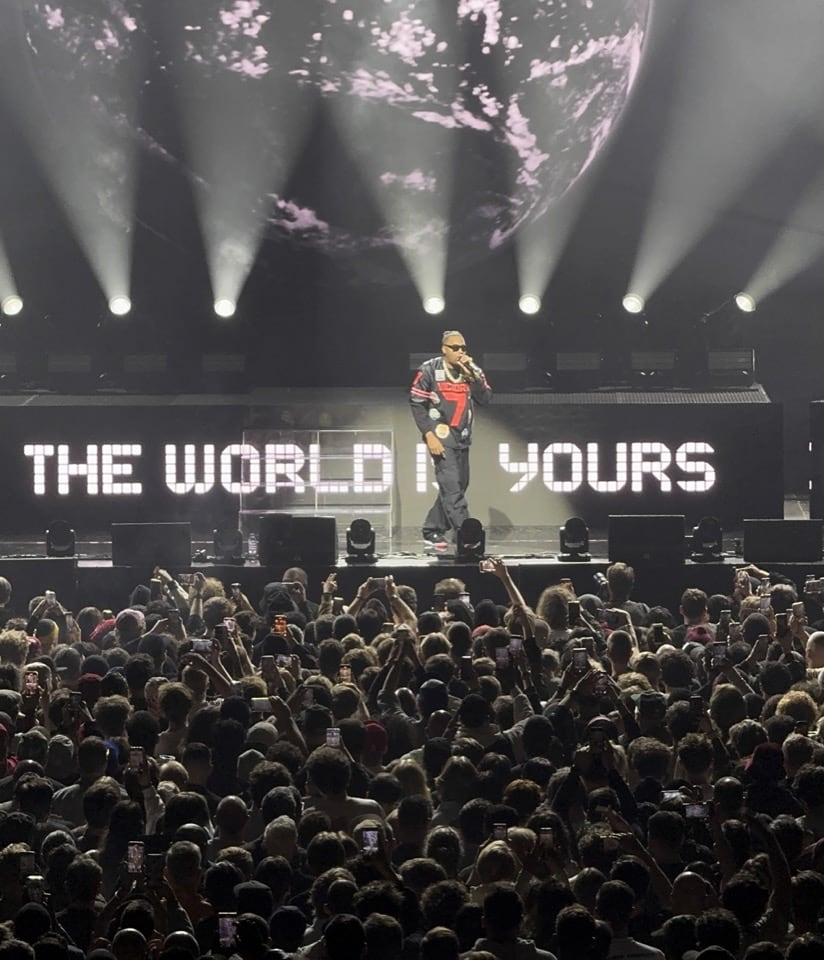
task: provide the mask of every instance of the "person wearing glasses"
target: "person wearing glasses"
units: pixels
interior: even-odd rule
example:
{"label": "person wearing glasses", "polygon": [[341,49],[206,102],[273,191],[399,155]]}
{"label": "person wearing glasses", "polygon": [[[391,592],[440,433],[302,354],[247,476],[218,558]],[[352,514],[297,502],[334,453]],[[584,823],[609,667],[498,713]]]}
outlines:
{"label": "person wearing glasses", "polygon": [[425,361],[418,370],[410,389],[410,401],[413,417],[432,458],[439,494],[423,523],[423,536],[429,552],[442,553],[449,549],[447,534],[458,529],[469,516],[466,494],[469,482],[469,449],[471,442],[474,403],[487,404],[491,398],[492,392],[482,369],[473,361],[464,338],[460,331],[448,330],[442,334],[441,355]]}

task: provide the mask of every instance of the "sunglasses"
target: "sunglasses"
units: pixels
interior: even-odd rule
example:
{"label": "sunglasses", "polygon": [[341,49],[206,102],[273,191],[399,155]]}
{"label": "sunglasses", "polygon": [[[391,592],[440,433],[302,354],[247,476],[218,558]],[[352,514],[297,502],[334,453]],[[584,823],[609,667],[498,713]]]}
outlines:
{"label": "sunglasses", "polygon": [[463,344],[444,344],[444,346],[451,350],[456,351],[462,351],[467,352],[467,346],[464,342]]}

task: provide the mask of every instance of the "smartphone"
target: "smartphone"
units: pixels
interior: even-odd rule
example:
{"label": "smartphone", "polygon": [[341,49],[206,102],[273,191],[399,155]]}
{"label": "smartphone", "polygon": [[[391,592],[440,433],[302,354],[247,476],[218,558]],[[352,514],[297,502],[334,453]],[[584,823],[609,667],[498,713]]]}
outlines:
{"label": "smartphone", "polygon": [[508,834],[508,828],[506,823],[495,823],[493,829],[493,836],[495,840],[499,840],[506,841]]}
{"label": "smartphone", "polygon": [[142,875],[144,868],[144,843],[140,841],[130,841],[128,844],[127,855],[128,873],[133,876]]}
{"label": "smartphone", "polygon": [[728,608],[720,611],[719,626],[728,628],[731,620],[731,612]]}
{"label": "smartphone", "polygon": [[577,600],[570,600],[568,603],[568,614],[569,622],[573,623],[577,622],[580,616],[580,602]]}
{"label": "smartphone", "polygon": [[179,580],[182,585],[188,587],[192,585],[193,581],[194,574],[190,572],[188,573],[183,573],[179,574]]}
{"label": "smartphone", "polygon": [[233,598],[238,600],[241,596],[242,589],[240,583],[232,583],[231,586],[231,593]]}
{"label": "smartphone", "polygon": [[700,716],[705,710],[704,698],[699,695],[694,695],[689,698],[690,713],[694,716]]}
{"label": "smartphone", "polygon": [[741,640],[743,635],[742,630],[742,625],[738,622],[731,622],[729,625],[729,634],[731,642],[736,642]]}
{"label": "smartphone", "polygon": [[326,747],[339,748],[341,743],[341,737],[340,728],[336,727],[329,727],[326,731]]}
{"label": "smartphone", "polygon": [[28,694],[36,694],[39,686],[39,675],[37,671],[26,671],[25,676],[25,692]]}
{"label": "smartphone", "polygon": [[34,874],[36,869],[35,864],[35,853],[32,851],[24,851],[19,856],[19,871],[20,877],[24,879]]}
{"label": "smartphone", "polygon": [[675,789],[668,790],[662,790],[662,800],[665,801],[678,800],[682,800],[683,796],[679,790]]}
{"label": "smartphone", "polygon": [[163,584],[159,578],[150,578],[150,598],[153,600],[159,600],[162,598]]}
{"label": "smartphone", "polygon": [[387,633],[391,633],[394,629],[395,625],[394,622],[389,621],[385,621],[382,625],[382,632]]}
{"label": "smartphone", "polygon": [[653,636],[656,642],[660,644],[664,642],[665,636],[664,631],[664,627],[662,623],[654,623],[652,626],[652,630]]}
{"label": "smartphone", "polygon": [[25,878],[25,888],[26,898],[29,903],[36,903],[43,904],[45,901],[45,882],[43,877],[39,875],[31,875]]}
{"label": "smartphone", "polygon": [[133,770],[141,770],[145,764],[145,753],[143,748],[139,747],[131,747],[129,753],[129,767]]}
{"label": "smartphone", "polygon": [[221,642],[228,640],[228,633],[226,627],[224,623],[220,623],[215,625],[214,630],[214,638]]}
{"label": "smartphone", "polygon": [[572,659],[573,667],[577,670],[586,670],[588,666],[588,658],[587,651],[583,648],[574,648],[572,655]]}
{"label": "smartphone", "polygon": [[510,660],[510,654],[508,648],[504,647],[497,647],[495,650],[495,660],[497,668],[505,668],[509,666]]}
{"label": "smartphone", "polygon": [[83,705],[83,699],[82,692],[78,691],[70,691],[69,696],[69,708],[72,713],[79,714]]}
{"label": "smartphone", "polygon": [[510,639],[510,646],[509,648],[512,653],[518,653],[522,649],[523,639],[520,635],[512,635]]}
{"label": "smartphone", "polygon": [[267,681],[274,681],[278,675],[277,673],[275,657],[271,655],[265,655],[261,657],[260,665],[262,677]]}
{"label": "smartphone", "polygon": [[219,943],[222,948],[234,948],[236,936],[237,919],[236,914],[220,913],[218,917],[218,933]]}
{"label": "smartphone", "polygon": [[550,827],[540,827],[540,842],[543,847],[554,847],[554,830]]}
{"label": "smartphone", "polygon": [[272,713],[272,707],[269,698],[265,697],[253,697],[251,700],[251,707],[253,712],[262,713]]}
{"label": "smartphone", "polygon": [[777,636],[782,636],[786,634],[788,630],[788,616],[786,612],[775,613],[776,629]]}
{"label": "smartphone", "polygon": [[377,853],[379,848],[379,831],[374,829],[364,829],[362,835],[362,847],[364,855],[371,855]]}
{"label": "smartphone", "polygon": [[277,667],[289,668],[291,664],[291,659],[289,655],[285,654],[278,654],[276,658],[276,663]]}
{"label": "smartphone", "polygon": [[288,634],[287,621],[285,616],[281,615],[276,615],[274,619],[273,628],[273,633],[280,636],[287,636]]}
{"label": "smartphone", "polygon": [[705,819],[709,817],[709,805],[706,803],[688,803],[684,805],[685,817],[689,819]]}
{"label": "smartphone", "polygon": [[350,683],[352,680],[352,675],[351,666],[347,664],[341,664],[339,671],[339,683]]}
{"label": "smartphone", "polygon": [[795,618],[799,620],[804,619],[806,615],[805,606],[802,601],[797,601],[792,604],[792,613]]}
{"label": "smartphone", "polygon": [[769,596],[762,596],[760,600],[759,608],[762,615],[768,616],[771,612],[772,609],[771,604],[771,600]]}
{"label": "smartphone", "polygon": [[207,638],[192,638],[192,648],[193,652],[210,654],[212,647],[212,641]]}
{"label": "smartphone", "polygon": [[49,603],[54,603],[56,600],[56,594],[54,590],[46,589],[44,593],[45,600]]}
{"label": "smartphone", "polygon": [[722,642],[715,642],[710,644],[711,654],[711,664],[715,667],[721,666],[727,661],[727,644]]}
{"label": "smartphone", "polygon": [[460,593],[458,596],[458,600],[468,606],[471,602],[470,595],[469,593]]}
{"label": "smartphone", "polygon": [[168,609],[166,616],[167,620],[172,624],[177,624],[180,620],[180,611],[175,607],[173,606]]}
{"label": "smartphone", "polygon": [[223,622],[226,629],[229,634],[234,633],[236,629],[236,620],[233,618],[225,618]]}
{"label": "smartphone", "polygon": [[495,570],[495,564],[493,560],[489,559],[482,559],[479,563],[479,571],[483,573],[493,573]]}
{"label": "smartphone", "polygon": [[164,878],[165,854],[161,853],[150,853],[145,855],[146,877],[148,889],[157,890],[162,886]]}

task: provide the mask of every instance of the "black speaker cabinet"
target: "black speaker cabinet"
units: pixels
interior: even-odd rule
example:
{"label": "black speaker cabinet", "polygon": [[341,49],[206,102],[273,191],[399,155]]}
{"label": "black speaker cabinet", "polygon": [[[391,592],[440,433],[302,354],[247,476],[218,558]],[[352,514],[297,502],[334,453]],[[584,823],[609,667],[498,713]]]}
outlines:
{"label": "black speaker cabinet", "polygon": [[610,515],[608,519],[608,557],[611,562],[621,561],[630,564],[641,563],[683,562],[686,556],[685,519],[684,515]]}
{"label": "black speaker cabinet", "polygon": [[748,562],[782,562],[786,563],[805,562],[819,562],[822,558],[822,521],[810,519],[743,519],[743,559]]}
{"label": "black speaker cabinet", "polygon": [[178,523],[115,523],[111,524],[112,560],[114,566],[139,566],[152,568],[157,565],[173,570],[190,568],[192,561],[191,534],[191,524],[186,522]]}
{"label": "black speaker cabinet", "polygon": [[336,564],[338,556],[336,517],[316,516],[296,516],[278,513],[269,513],[260,517],[258,555],[261,566],[274,566],[307,565],[332,566]]}

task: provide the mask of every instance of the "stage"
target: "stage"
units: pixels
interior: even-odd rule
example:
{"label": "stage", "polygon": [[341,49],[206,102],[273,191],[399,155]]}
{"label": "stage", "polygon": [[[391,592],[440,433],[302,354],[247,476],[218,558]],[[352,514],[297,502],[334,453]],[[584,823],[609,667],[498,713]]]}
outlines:
{"label": "stage", "polygon": [[[132,588],[139,583],[147,584],[152,572],[149,567],[112,566],[110,542],[102,533],[99,539],[77,541],[74,558],[46,558],[44,541],[32,538],[3,543],[0,573],[13,583],[15,604],[53,588],[64,605],[75,611],[88,604],[119,609],[126,605]],[[516,583],[532,605],[545,587],[569,577],[579,594],[595,591],[594,573],[604,572],[609,564],[606,528],[590,530],[591,562],[565,563],[558,561],[558,529],[552,531],[549,538],[540,539],[543,528],[518,528],[505,541],[487,540],[487,553],[504,557]],[[381,556],[374,565],[349,565],[341,553],[336,564],[340,595],[348,602],[366,577],[392,574],[397,582],[412,585],[418,593],[422,609],[429,604],[435,583],[448,576],[463,579],[473,600],[487,597],[505,603],[505,592],[496,577],[478,572],[478,564],[458,563],[454,557],[435,558],[424,555],[423,546],[410,531],[409,538],[400,542],[405,549]],[[676,609],[684,586],[697,586],[711,594],[730,592],[734,569],[742,564],[742,530],[736,528],[723,533],[724,556],[721,562],[636,563],[636,598]],[[212,540],[192,540],[193,556],[200,558],[184,569],[171,570],[176,575],[197,569],[226,583],[240,582],[253,603],[260,598],[265,584],[281,577],[284,567],[265,567],[248,560],[241,565],[214,563],[214,545]],[[774,563],[764,557],[766,568],[791,578],[801,587],[808,573],[824,578],[824,562]],[[809,519],[807,499],[793,496],[784,500],[785,519]],[[308,566],[312,596],[318,600],[322,582],[330,571],[330,566]]]}

